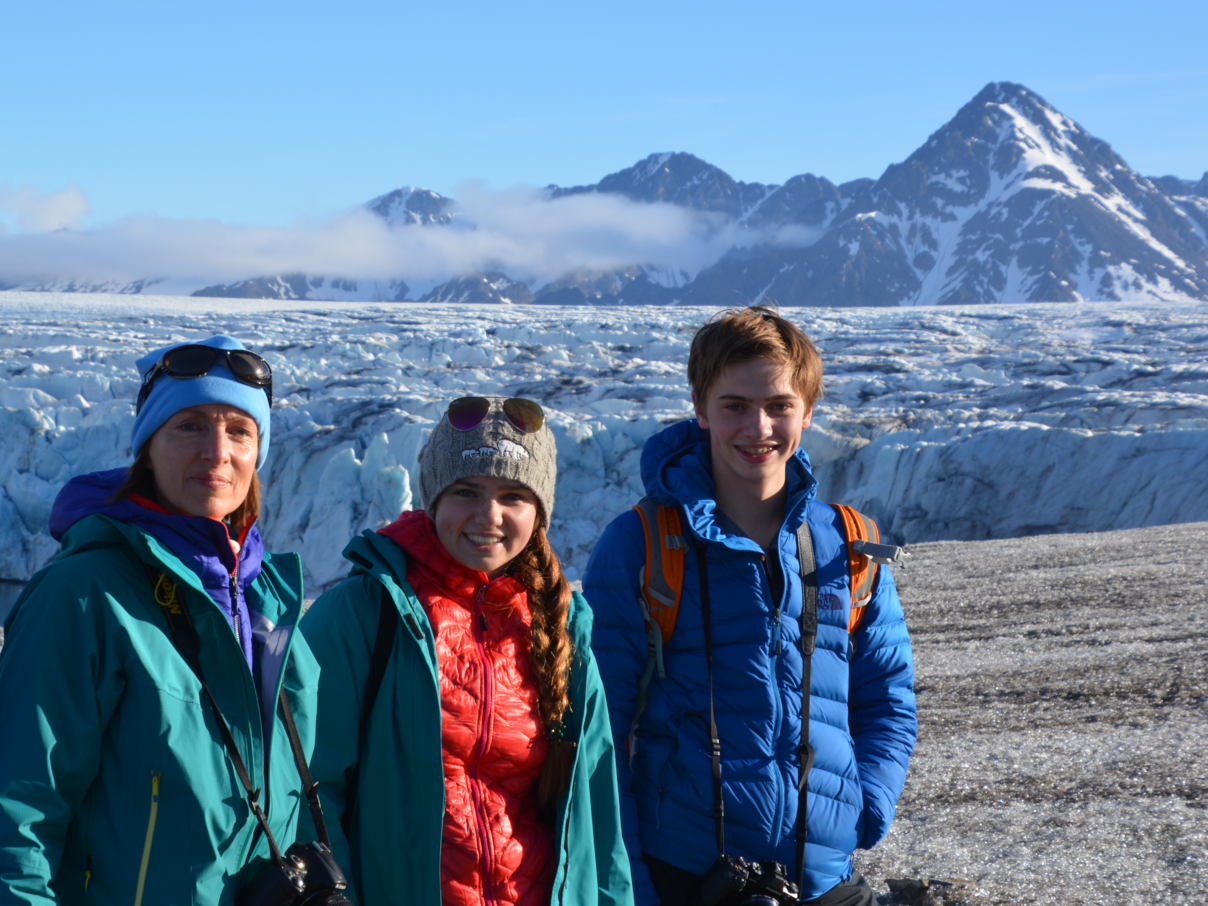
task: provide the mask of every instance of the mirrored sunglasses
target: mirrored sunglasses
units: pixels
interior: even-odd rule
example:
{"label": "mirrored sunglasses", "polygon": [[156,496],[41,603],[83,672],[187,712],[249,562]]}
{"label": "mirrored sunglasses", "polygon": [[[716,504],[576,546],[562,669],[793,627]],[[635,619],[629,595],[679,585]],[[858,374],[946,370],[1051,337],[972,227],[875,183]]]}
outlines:
{"label": "mirrored sunglasses", "polygon": [[[477,427],[484,421],[491,409],[491,400],[485,397],[462,397],[451,402],[446,413],[451,426],[460,431],[468,431]],[[544,421],[544,412],[535,401],[521,398],[509,398],[502,401],[501,406],[503,412],[512,425],[524,433],[535,433],[540,429]]]}
{"label": "mirrored sunglasses", "polygon": [[268,363],[261,357],[247,350],[226,350],[200,344],[190,344],[170,350],[164,354],[145,377],[136,402],[136,414],[140,412],[148,397],[155,381],[162,376],[187,379],[205,376],[218,364],[224,364],[238,381],[265,390],[271,408],[273,400],[272,391],[272,370]]}

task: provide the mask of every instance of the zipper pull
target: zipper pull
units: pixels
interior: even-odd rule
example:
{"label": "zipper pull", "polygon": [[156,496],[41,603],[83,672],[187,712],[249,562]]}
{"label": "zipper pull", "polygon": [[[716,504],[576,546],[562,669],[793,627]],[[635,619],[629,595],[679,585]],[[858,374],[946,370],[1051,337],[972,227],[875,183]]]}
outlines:
{"label": "zipper pull", "polygon": [[92,875],[92,858],[90,854],[86,858],[86,862],[84,876],[84,891],[86,898],[89,894],[89,886]]}
{"label": "zipper pull", "polygon": [[780,624],[780,609],[778,605],[773,612],[773,626],[777,640],[775,654],[780,655],[783,653],[781,629]]}
{"label": "zipper pull", "polygon": [[232,623],[236,638],[242,648],[243,643],[240,616],[238,602],[238,582],[236,572],[231,572],[229,579],[229,586],[232,614]]}
{"label": "zipper pull", "polygon": [[405,617],[406,624],[414,637],[417,641],[423,641],[423,634],[417,620],[413,614],[408,612]]}
{"label": "zipper pull", "polygon": [[478,615],[479,628],[481,633],[485,634],[488,628],[487,619],[485,613],[481,608],[485,600],[485,595],[487,588],[486,583],[479,586],[475,598],[476,604],[479,606]]}

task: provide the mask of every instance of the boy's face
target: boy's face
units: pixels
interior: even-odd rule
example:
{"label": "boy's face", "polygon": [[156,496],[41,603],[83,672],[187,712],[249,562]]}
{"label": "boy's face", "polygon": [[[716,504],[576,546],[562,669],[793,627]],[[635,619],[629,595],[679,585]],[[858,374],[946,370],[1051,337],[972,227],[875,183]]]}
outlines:
{"label": "boy's face", "polygon": [[728,366],[713,384],[704,403],[694,397],[697,419],[702,428],[709,430],[715,483],[758,495],[761,500],[778,492],[784,485],[786,463],[799,447],[801,432],[809,426],[812,410],[791,386],[788,367],[778,362],[757,359]]}

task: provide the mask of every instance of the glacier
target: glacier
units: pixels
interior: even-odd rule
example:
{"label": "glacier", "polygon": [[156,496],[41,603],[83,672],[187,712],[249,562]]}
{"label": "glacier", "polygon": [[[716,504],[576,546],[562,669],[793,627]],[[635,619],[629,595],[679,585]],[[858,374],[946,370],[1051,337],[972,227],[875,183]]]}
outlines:
{"label": "glacier", "polygon": [[[886,533],[913,546],[907,566],[895,572],[913,635],[921,734],[896,819],[885,841],[855,860],[879,892],[895,877],[962,877],[974,903],[1204,903],[1205,684],[1205,565],[1207,561],[1208,304],[1087,303],[912,309],[783,309],[822,349],[828,389],[803,440],[819,476],[821,498],[851,503],[876,516]],[[45,530],[51,502],[69,476],[129,462],[136,357],[167,342],[231,332],[270,359],[276,379],[272,450],[265,468],[265,537],[270,549],[302,552],[310,598],[345,574],[340,551],[353,532],[378,526],[413,504],[415,456],[449,399],[471,391],[538,398],[550,417],[560,455],[553,539],[573,578],[580,573],[600,528],[641,495],[637,460],[646,437],[692,410],[684,374],[690,336],[713,309],[390,305],[0,293],[0,533],[0,619],[24,581],[58,549]],[[882,894],[880,903],[921,902]]]}
{"label": "glacier", "polygon": [[[264,535],[269,549],[301,552],[309,597],[336,583],[346,572],[340,551],[352,534],[382,525],[415,503],[415,463],[424,439],[450,399],[471,393],[526,396],[542,403],[558,443],[559,471],[551,538],[572,579],[579,577],[601,528],[642,496],[638,459],[645,439],[693,410],[684,372],[691,336],[713,309],[678,307],[443,306],[0,292],[0,466],[0,583],[23,583],[58,550],[45,525],[57,490],[73,475],[129,463],[137,357],[165,343],[230,333],[266,357],[274,369],[273,445],[264,470]],[[803,439],[820,479],[820,499],[846,502],[870,514],[893,541],[976,540],[1208,521],[1208,303],[1086,303],[910,309],[783,309],[820,346],[828,388]]]}

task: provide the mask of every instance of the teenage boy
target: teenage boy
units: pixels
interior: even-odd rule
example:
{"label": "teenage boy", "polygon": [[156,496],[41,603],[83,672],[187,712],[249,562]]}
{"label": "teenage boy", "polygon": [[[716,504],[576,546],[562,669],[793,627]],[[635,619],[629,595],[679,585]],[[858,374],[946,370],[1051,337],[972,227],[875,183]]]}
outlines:
{"label": "teenage boy", "polygon": [[[592,646],[605,684],[617,747],[623,826],[631,860],[637,905],[690,906],[701,899],[701,880],[721,855],[782,863],[804,902],[873,906],[876,896],[853,866],[854,850],[874,847],[888,832],[917,733],[910,640],[890,571],[882,565],[858,629],[848,637],[851,602],[848,546],[836,510],[815,500],[816,483],[799,442],[822,390],[822,363],[817,349],[799,329],[763,305],[724,313],[697,332],[691,346],[687,371],[697,418],[672,425],[646,442],[640,465],[648,499],[678,511],[682,535],[663,545],[683,549],[682,597],[672,631],[660,645],[648,637],[642,586],[647,570],[647,534],[637,510],[622,514],[605,530],[591,556],[583,586],[595,614]],[[808,787],[798,790],[802,761],[803,593],[811,595],[816,615],[815,647],[809,661]],[[797,820],[802,800],[809,818],[803,836]],[[652,526],[654,558],[660,556],[658,528]],[[799,536],[812,547],[800,561]],[[800,838],[804,838],[803,866],[797,864]]]}

